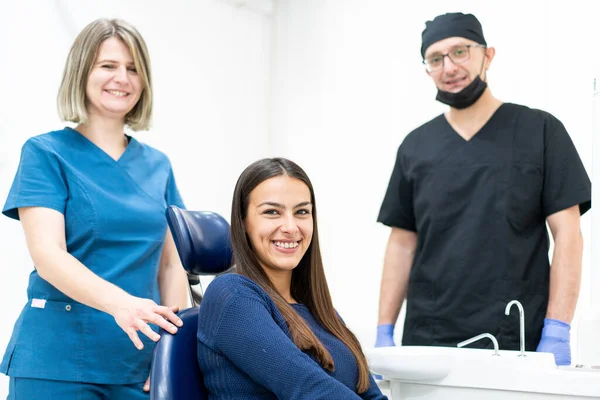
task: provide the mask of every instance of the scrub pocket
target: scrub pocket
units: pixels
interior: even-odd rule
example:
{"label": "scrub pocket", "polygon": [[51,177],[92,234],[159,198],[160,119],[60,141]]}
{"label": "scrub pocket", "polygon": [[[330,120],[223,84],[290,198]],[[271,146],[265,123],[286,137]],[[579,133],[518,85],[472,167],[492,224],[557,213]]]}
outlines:
{"label": "scrub pocket", "polygon": [[62,302],[33,299],[22,311],[19,331],[15,333],[15,345],[12,351],[12,357],[7,373],[12,376],[35,376],[42,379],[77,380],[80,370],[82,335],[87,311],[83,305],[73,302]]}
{"label": "scrub pocket", "polygon": [[527,229],[532,223],[538,220],[542,217],[541,212],[542,206],[541,201],[541,197],[543,185],[543,175],[542,168],[536,164],[516,163],[510,166],[509,184],[507,190],[507,217],[512,226],[520,231]]}

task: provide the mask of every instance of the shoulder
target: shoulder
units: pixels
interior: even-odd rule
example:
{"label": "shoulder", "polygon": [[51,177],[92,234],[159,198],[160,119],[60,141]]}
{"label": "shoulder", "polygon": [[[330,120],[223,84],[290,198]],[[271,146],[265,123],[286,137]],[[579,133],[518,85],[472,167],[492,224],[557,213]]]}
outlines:
{"label": "shoulder", "polygon": [[154,147],[136,139],[135,137],[131,136],[130,142],[137,147],[137,151],[142,158],[147,161],[153,165],[162,165],[168,168],[171,168],[171,163],[167,155],[163,152]]}
{"label": "shoulder", "polygon": [[264,318],[272,318],[279,323],[283,320],[275,304],[270,298],[267,293],[251,280],[236,273],[229,273],[217,277],[210,283],[200,304],[199,317],[199,331],[203,330],[208,332],[212,329],[218,329],[223,321],[239,320],[251,314],[254,321]]}
{"label": "shoulder", "polygon": [[549,112],[544,110],[513,103],[504,103],[502,107],[504,112],[505,112],[511,117],[515,118],[517,123],[517,127],[530,129],[536,127],[543,128],[544,132],[552,135],[555,132],[560,129],[564,130],[564,126],[558,118]]}
{"label": "shoulder", "polygon": [[432,131],[439,130],[445,123],[445,118],[444,114],[439,114],[411,131],[409,133],[406,139],[421,135],[425,135]]}
{"label": "shoulder", "polygon": [[69,135],[69,127],[64,129],[52,131],[34,136],[26,140],[22,147],[23,151],[27,150],[38,153],[52,153],[56,154],[70,142],[68,137]]}
{"label": "shoulder", "polygon": [[398,149],[398,153],[404,155],[410,155],[419,144],[420,143],[427,143],[437,135],[438,135],[440,131],[444,129],[446,125],[444,115],[440,114],[409,132],[404,139]]}
{"label": "shoulder", "polygon": [[270,305],[272,301],[266,292],[252,280],[244,276],[234,273],[228,273],[217,277],[208,285],[202,302],[204,304],[213,302],[224,303],[238,298],[252,299]]}

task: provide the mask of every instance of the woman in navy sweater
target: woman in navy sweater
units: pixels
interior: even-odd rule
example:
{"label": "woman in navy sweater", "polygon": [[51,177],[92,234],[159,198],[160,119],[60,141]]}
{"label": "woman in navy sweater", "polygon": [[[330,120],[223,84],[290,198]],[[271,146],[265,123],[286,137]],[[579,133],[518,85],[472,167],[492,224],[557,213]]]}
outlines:
{"label": "woman in navy sweater", "polygon": [[318,238],[315,198],[312,184],[303,170],[293,162],[280,158],[259,160],[247,167],[236,183],[232,207],[231,228],[235,272],[217,277],[208,287],[199,312],[198,341],[198,359],[211,399],[309,399],[313,400],[386,399],[369,373],[367,362],[357,339],[345,325],[333,307],[324,272]]}

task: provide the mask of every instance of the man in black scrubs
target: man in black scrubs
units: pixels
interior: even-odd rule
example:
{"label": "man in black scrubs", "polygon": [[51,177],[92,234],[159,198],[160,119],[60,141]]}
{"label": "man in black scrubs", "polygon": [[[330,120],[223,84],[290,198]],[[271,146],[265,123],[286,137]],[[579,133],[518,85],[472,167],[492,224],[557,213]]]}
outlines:
{"label": "man in black scrubs", "polygon": [[[522,303],[525,313],[526,350],[552,352],[558,365],[570,364],[570,328],[580,288],[583,240],[580,229],[580,216],[591,208],[591,184],[573,143],[562,123],[549,113],[496,99],[486,84],[487,72],[496,51],[487,47],[480,22],[472,14],[453,13],[442,15],[427,23],[422,35],[421,55],[427,72],[438,89],[437,100],[449,106],[449,110],[411,132],[399,147],[396,161],[377,221],[392,227],[385,256],[381,289],[377,346],[394,346],[393,331],[403,300],[408,300],[402,345],[451,346],[481,333],[489,332],[497,338],[502,350],[519,350],[519,323],[515,307],[509,318],[504,313],[507,303],[515,299]],[[549,238],[546,222],[554,239],[552,266],[549,262]],[[491,347],[491,341],[476,342],[473,347]]]}

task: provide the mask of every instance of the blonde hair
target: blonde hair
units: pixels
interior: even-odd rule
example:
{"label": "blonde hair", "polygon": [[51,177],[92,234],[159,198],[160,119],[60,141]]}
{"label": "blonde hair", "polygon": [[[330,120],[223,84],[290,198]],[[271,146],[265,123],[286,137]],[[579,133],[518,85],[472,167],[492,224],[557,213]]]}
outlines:
{"label": "blonde hair", "polygon": [[148,130],[151,124],[152,108],[153,104],[150,63],[147,47],[139,32],[131,25],[124,21],[117,19],[97,19],[88,25],[80,32],[72,46],[68,55],[57,99],[59,115],[63,120],[83,124],[88,121],[88,114],[86,106],[86,88],[89,75],[96,58],[99,47],[106,39],[117,37],[128,47],[134,61],[135,67],[143,85],[141,96],[137,103],[125,117],[125,124],[134,131],[143,130]]}

